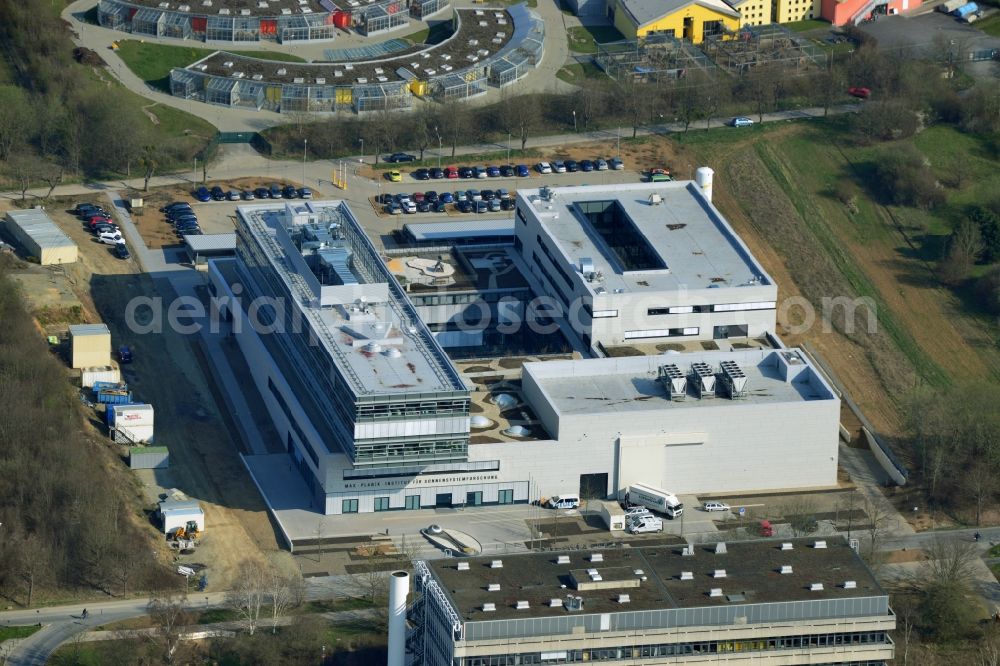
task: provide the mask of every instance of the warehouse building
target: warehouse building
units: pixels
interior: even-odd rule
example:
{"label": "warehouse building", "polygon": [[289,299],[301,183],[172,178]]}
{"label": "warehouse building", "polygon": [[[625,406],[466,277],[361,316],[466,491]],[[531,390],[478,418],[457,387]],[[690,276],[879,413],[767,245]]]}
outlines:
{"label": "warehouse building", "polygon": [[[491,558],[445,559],[415,563],[416,598],[408,613],[407,642],[394,640],[393,632],[403,625],[390,623],[389,662],[415,666],[485,666],[515,664],[607,663],[612,664],[843,664],[884,666],[894,658],[894,645],[889,635],[897,623],[887,595],[855,552],[841,536],[823,541],[808,539],[628,548],[590,552],[536,553]],[[395,599],[406,601],[405,588]]]}
{"label": "warehouse building", "polygon": [[529,189],[517,191],[515,246],[547,294],[559,302],[564,322],[586,347],[609,346],[638,341],[722,340],[758,337],[775,329],[777,286],[711,202],[711,170],[704,169],[702,186],[692,181]]}
{"label": "warehouse building", "polygon": [[[473,391],[442,349],[444,328],[432,333],[427,320],[440,327],[433,308],[464,308],[454,298],[477,289],[474,281],[459,281],[450,292],[405,291],[396,276],[430,272],[444,276],[433,258],[388,259],[375,250],[344,201],[259,204],[237,208],[237,258],[209,261],[209,275],[217,306],[232,321],[236,340],[283,443],[310,490],[313,506],[328,514],[519,503],[567,492],[595,500],[620,497],[631,483],[641,482],[685,494],[828,487],[836,484],[839,399],[807,357],[798,350],[766,347],[628,357],[558,360],[525,364],[520,380]],[[724,256],[741,255],[732,265],[752,276],[755,267],[702,195],[678,184],[680,211],[685,200],[699,202],[700,222],[717,229],[705,242],[729,244]],[[528,270],[529,263],[512,247],[466,255],[464,263]],[[751,286],[702,290],[707,294],[746,291],[746,302],[775,298],[772,282],[765,275],[761,295]],[[533,292],[529,281],[485,282],[517,293],[522,300]],[[624,185],[625,210],[639,192]],[[453,299],[445,307],[429,301],[443,294]],[[596,186],[594,200],[602,200],[608,192]],[[700,312],[712,328],[714,313]],[[712,302],[739,303],[728,296]]]}
{"label": "warehouse building", "polygon": [[7,233],[28,256],[36,258],[41,265],[63,264],[76,262],[78,257],[78,247],[51,219],[42,209],[31,209],[29,210],[11,210],[6,213],[4,227]]}

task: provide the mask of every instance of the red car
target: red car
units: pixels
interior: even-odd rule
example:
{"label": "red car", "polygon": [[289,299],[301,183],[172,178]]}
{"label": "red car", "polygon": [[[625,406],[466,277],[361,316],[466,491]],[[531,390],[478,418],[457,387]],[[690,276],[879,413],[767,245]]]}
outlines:
{"label": "red car", "polygon": [[457,166],[448,166],[445,170],[445,177],[449,179],[459,179],[459,174]]}
{"label": "red car", "polygon": [[847,91],[849,95],[862,99],[869,99],[871,95],[871,90],[866,87],[850,87]]}
{"label": "red car", "polygon": [[110,218],[102,216],[91,217],[88,221],[88,224],[91,228],[97,224],[106,223],[111,223],[113,222]]}
{"label": "red car", "polygon": [[425,198],[425,196],[423,192],[415,192],[412,196],[413,201],[417,203],[423,202]]}

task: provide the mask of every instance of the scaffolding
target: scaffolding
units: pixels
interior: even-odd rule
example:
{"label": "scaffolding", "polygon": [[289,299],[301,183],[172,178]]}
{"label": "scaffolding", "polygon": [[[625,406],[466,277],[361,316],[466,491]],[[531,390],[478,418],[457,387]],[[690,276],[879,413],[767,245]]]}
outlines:
{"label": "scaffolding", "polygon": [[687,42],[662,34],[657,34],[638,40],[628,40],[596,45],[598,49],[595,58],[596,64],[613,79],[620,82],[631,81],[643,83],[673,81],[686,78],[693,71],[710,72],[714,66],[711,60],[701,50]]}
{"label": "scaffolding", "polygon": [[366,9],[362,15],[361,28],[363,33],[367,36],[390,31],[408,25],[410,19],[403,2],[397,0],[386,4],[375,5]]}
{"label": "scaffolding", "polygon": [[759,26],[744,26],[735,36],[723,37],[717,36],[706,38],[702,45],[706,54],[718,67],[738,75],[743,75],[760,66],[770,66],[799,73],[817,67],[824,67],[826,63],[826,54],[822,49],[776,23]]}

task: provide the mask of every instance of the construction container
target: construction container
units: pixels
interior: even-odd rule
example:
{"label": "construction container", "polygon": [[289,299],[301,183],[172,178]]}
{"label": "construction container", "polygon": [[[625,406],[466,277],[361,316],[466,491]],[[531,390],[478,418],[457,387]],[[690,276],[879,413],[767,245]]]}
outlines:
{"label": "construction container", "polygon": [[148,446],[144,447],[130,447],[129,452],[129,465],[130,469],[165,469],[169,467],[169,455],[167,447]]}
{"label": "construction container", "polygon": [[945,2],[937,7],[937,10],[944,13],[950,13],[954,11],[965,4],[966,4],[966,0],[946,0]]}
{"label": "construction container", "polygon": [[189,499],[184,500],[169,498],[160,502],[159,507],[159,514],[164,534],[171,536],[180,528],[185,528],[189,521],[195,521],[198,527],[199,532],[204,532],[205,526],[204,513],[198,501]]}
{"label": "construction container", "polygon": [[104,324],[86,324],[69,326],[72,354],[71,367],[75,369],[111,366],[111,338],[109,328]]}
{"label": "construction container", "polygon": [[107,389],[97,392],[97,402],[101,404],[117,404],[132,403],[132,396],[131,392],[114,389]]}
{"label": "construction container", "polygon": [[113,381],[95,380],[91,387],[95,394],[103,390],[127,390],[127,384],[120,381]]}
{"label": "construction container", "polygon": [[141,403],[129,403],[127,404],[110,404],[106,411],[106,421],[109,426],[154,426],[154,410],[152,405]]}
{"label": "construction container", "polygon": [[96,382],[100,382],[117,385],[121,380],[120,370],[117,367],[109,366],[103,367],[83,368],[81,378],[81,385],[85,388],[92,388]]}
{"label": "construction container", "polygon": [[958,18],[963,18],[979,10],[978,5],[974,2],[970,2],[963,5],[951,13]]}

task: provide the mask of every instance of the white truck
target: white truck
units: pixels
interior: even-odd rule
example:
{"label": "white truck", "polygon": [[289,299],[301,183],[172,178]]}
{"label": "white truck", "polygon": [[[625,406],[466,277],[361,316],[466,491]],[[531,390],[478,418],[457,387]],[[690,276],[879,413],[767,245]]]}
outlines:
{"label": "white truck", "polygon": [[683,505],[673,493],[639,483],[629,485],[625,498],[626,505],[643,506],[673,519],[683,514]]}

